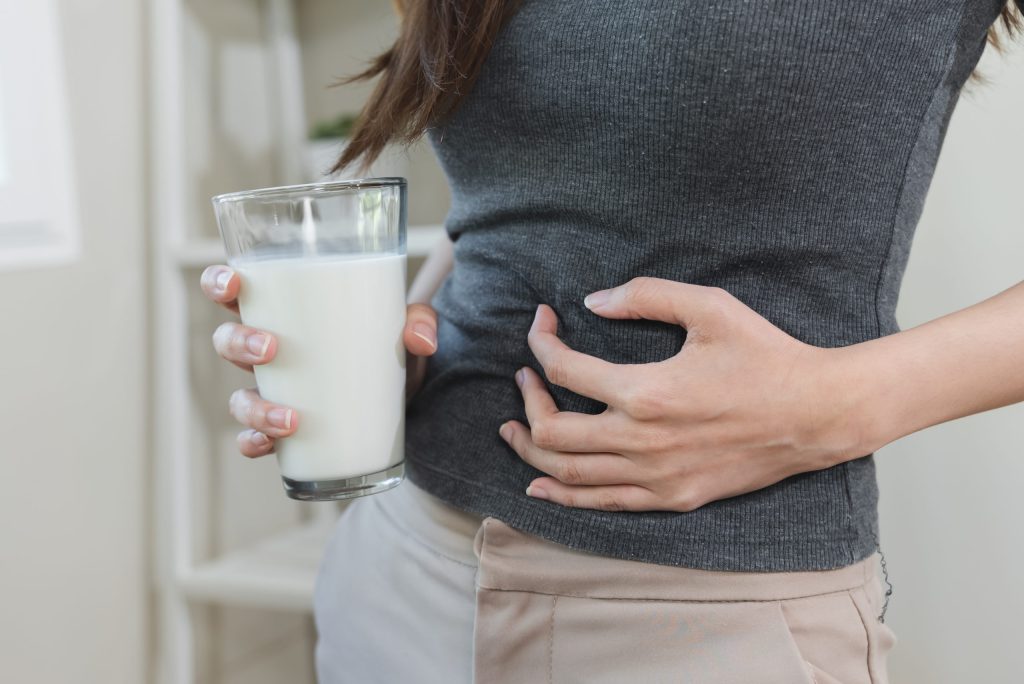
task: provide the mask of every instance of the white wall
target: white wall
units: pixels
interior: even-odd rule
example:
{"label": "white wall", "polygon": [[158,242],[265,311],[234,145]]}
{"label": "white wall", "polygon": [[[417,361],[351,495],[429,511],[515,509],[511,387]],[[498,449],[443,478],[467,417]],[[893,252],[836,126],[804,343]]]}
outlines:
{"label": "white wall", "polygon": [[84,247],[82,259],[65,267],[0,273],[0,423],[4,488],[0,501],[0,588],[0,679],[6,682],[136,684],[145,681],[146,651],[147,457],[145,437],[144,223],[142,4],[136,0],[107,0],[101,3],[59,0]]}
{"label": "white wall", "polygon": [[[397,34],[397,19],[391,3],[385,0],[298,0],[298,26],[302,48],[306,112],[310,125],[323,120],[329,120],[344,112],[358,112],[371,90],[371,84],[362,83],[327,88],[340,77],[348,76],[363,70],[371,58],[388,48]],[[409,225],[441,223],[447,213],[450,195],[448,186],[428,142],[424,139],[409,148]]]}
{"label": "white wall", "polygon": [[[1020,617],[1024,612],[1024,496],[1024,405],[1017,405],[941,425],[909,436],[880,450],[877,457],[881,492],[881,538],[895,589],[887,620],[900,638],[892,658],[892,681],[907,684],[1015,683],[1024,681],[1023,629]],[[1018,49],[1005,63],[988,50],[981,65],[991,82],[964,95],[956,109],[910,258],[897,316],[904,329],[973,304],[1024,279],[1024,88],[1024,50]]]}

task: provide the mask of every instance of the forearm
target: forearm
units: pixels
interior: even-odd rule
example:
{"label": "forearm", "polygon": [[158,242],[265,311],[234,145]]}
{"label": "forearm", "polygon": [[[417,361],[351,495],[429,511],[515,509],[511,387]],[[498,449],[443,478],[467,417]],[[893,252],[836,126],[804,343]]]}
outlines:
{"label": "forearm", "polygon": [[410,286],[407,298],[407,303],[424,303],[428,304],[452,268],[454,259],[453,244],[446,234],[439,240],[420,268]]}
{"label": "forearm", "polygon": [[841,379],[838,390],[844,393],[850,410],[860,420],[861,452],[869,453],[899,438],[927,427],[969,415],[1024,401],[1024,286],[1024,281],[979,303],[910,329],[888,336],[834,350]]}

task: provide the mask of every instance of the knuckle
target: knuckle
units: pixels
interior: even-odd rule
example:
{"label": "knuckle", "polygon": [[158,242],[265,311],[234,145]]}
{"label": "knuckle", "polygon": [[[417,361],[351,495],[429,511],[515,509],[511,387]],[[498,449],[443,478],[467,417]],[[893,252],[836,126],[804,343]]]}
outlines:
{"label": "knuckle", "polygon": [[656,279],[649,276],[636,276],[626,283],[626,298],[635,303],[641,303],[647,301],[654,295],[654,291],[656,287]]}
{"label": "knuckle", "polygon": [[669,460],[678,468],[686,470],[696,467],[695,458],[699,457],[699,442],[691,435],[676,428],[666,435],[664,443],[665,451],[669,452],[677,458]]}
{"label": "knuckle", "polygon": [[729,291],[719,286],[709,286],[709,295],[715,300],[721,303],[726,303],[732,301],[733,297]]}
{"label": "knuckle", "polygon": [[531,438],[535,445],[543,449],[552,449],[556,448],[557,439],[554,427],[548,420],[537,420],[531,427]]}
{"label": "knuckle", "polygon": [[637,480],[658,488],[664,488],[666,484],[677,480],[680,475],[679,468],[672,457],[664,457],[647,460],[644,463],[643,473]]}
{"label": "knuckle", "polygon": [[692,485],[678,489],[673,497],[672,501],[674,509],[683,512],[690,512],[700,507],[703,503],[698,488]]}
{"label": "knuckle", "polygon": [[664,407],[660,398],[656,395],[643,388],[634,388],[625,395],[622,407],[625,411],[636,419],[643,420],[656,417],[662,414]]}
{"label": "knuckle", "polygon": [[734,303],[735,299],[730,292],[720,287],[714,286],[708,288],[707,294],[708,304],[710,311],[720,316],[730,311]]}
{"label": "knuckle", "polygon": [[201,280],[202,289],[206,297],[213,302],[224,305],[228,304],[236,298],[236,294],[229,294],[226,288],[224,277],[227,276],[226,281],[229,283],[234,274],[232,270],[222,265],[210,267]]}
{"label": "knuckle", "polygon": [[262,402],[258,401],[250,401],[245,405],[244,412],[245,423],[255,428],[264,427],[266,412]]}
{"label": "knuckle", "polygon": [[642,409],[639,398],[638,393],[631,389],[623,390],[618,406],[633,418],[640,418],[638,409]]}
{"label": "knuckle", "polygon": [[670,447],[676,448],[676,444],[670,431],[662,426],[652,423],[648,424],[640,424],[635,431],[630,440],[635,446],[639,450],[645,453],[656,452],[661,452]]}
{"label": "knuckle", "polygon": [[238,448],[241,454],[247,457],[252,457],[256,455],[257,451],[252,441],[252,431],[247,430],[239,433],[236,438]]}
{"label": "knuckle", "polygon": [[654,282],[655,279],[649,276],[636,276],[627,281],[627,292],[634,294],[640,293],[651,286]]}
{"label": "knuckle", "polygon": [[556,477],[562,482],[566,484],[573,485],[582,484],[584,481],[584,477],[578,463],[571,459],[566,459],[559,462],[556,468]]}
{"label": "knuckle", "polygon": [[228,350],[233,356],[238,357],[250,355],[247,346],[247,338],[243,330],[239,325],[232,328],[230,337],[228,339]]}
{"label": "knuckle", "polygon": [[264,408],[261,401],[255,400],[251,391],[243,389],[239,389],[232,393],[229,399],[229,409],[231,414],[238,422],[251,427],[258,427],[262,425],[265,414]]}
{"label": "knuckle", "polygon": [[599,494],[597,501],[597,507],[602,510],[611,511],[621,511],[625,509],[625,505],[623,501],[613,493],[607,492]]}
{"label": "knuckle", "polygon": [[565,386],[569,381],[567,365],[567,359],[563,351],[553,355],[544,369],[548,379],[552,384],[560,386]]}
{"label": "knuckle", "polygon": [[245,456],[249,458],[257,458],[271,452],[274,446],[274,439],[266,434],[253,429],[247,429],[239,433],[236,438],[239,451]]}

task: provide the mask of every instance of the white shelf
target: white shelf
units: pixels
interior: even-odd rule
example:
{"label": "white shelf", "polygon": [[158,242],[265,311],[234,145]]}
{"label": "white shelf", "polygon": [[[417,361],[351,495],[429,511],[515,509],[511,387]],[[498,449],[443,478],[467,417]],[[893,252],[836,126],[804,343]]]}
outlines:
{"label": "white shelf", "polygon": [[[188,240],[175,251],[174,258],[180,268],[204,268],[210,265],[224,262],[225,256],[222,242],[218,239]],[[422,258],[427,256],[436,244],[445,234],[443,225],[420,225],[409,227],[407,231],[407,253],[409,258]]]}
{"label": "white shelf", "polygon": [[310,612],[312,608],[313,587],[321,556],[333,527],[334,517],[307,523],[239,550],[228,553],[208,563],[201,563],[178,578],[178,585],[189,599],[222,604],[304,612]]}
{"label": "white shelf", "polygon": [[[151,282],[154,317],[153,358],[159,359],[153,378],[153,488],[156,543],[154,565],[157,594],[153,656],[155,684],[194,684],[200,677],[196,622],[207,623],[200,636],[215,628],[196,606],[207,603],[310,613],[315,577],[336,516],[325,507],[315,511],[313,520],[209,559],[196,558],[196,531],[211,524],[205,506],[193,504],[198,495],[210,497],[210,491],[193,492],[200,477],[190,451],[205,427],[197,423],[196,395],[205,391],[207,379],[190,373],[195,328],[190,307],[201,302],[190,295],[194,286],[181,277],[183,272],[226,261],[219,239],[190,239],[190,206],[195,206],[196,178],[216,168],[192,169],[187,151],[195,141],[217,133],[220,123],[202,121],[186,108],[190,96],[209,97],[208,92],[187,87],[195,68],[216,69],[223,67],[212,54],[202,59],[186,59],[189,50],[219,45],[194,32],[200,28],[182,0],[148,0],[148,66],[151,104],[150,111]],[[228,143],[245,149],[264,145],[263,138],[269,133],[275,182],[284,185],[302,182],[306,134],[302,69],[295,17],[296,0],[253,0],[265,23],[263,29],[267,74],[266,120],[271,128],[254,141],[238,139],[234,130]],[[406,251],[410,259],[426,257],[445,234],[443,225],[409,226]],[[213,100],[231,95],[219,91]]]}

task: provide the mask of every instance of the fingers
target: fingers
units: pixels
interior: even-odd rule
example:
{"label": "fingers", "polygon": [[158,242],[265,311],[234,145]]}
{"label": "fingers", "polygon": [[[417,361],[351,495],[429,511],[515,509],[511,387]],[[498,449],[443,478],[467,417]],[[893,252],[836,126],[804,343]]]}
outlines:
{"label": "fingers", "polygon": [[[256,390],[239,390],[232,394],[229,404],[230,415],[249,428],[239,433],[236,441],[240,452],[247,457],[254,458],[270,454],[274,449],[274,438],[292,434],[297,426],[297,417],[294,410],[277,406],[260,398]],[[252,371],[253,364],[268,363],[276,353],[276,339],[270,334],[235,323],[224,323],[213,333],[213,344],[218,354],[242,369]],[[201,277],[201,288],[208,298],[234,312],[238,312],[237,297],[241,281],[232,269],[221,264],[206,268]]]}
{"label": "fingers", "polygon": [[723,289],[651,277],[642,276],[634,278],[620,286],[590,294],[583,300],[586,306],[603,317],[614,318],[648,319],[674,323],[685,328],[689,331],[714,318],[714,314],[731,305],[733,296]]}
{"label": "fingers", "polygon": [[608,404],[617,404],[617,400],[628,383],[630,364],[615,364],[571,349],[556,336],[557,318],[552,308],[540,303],[528,336],[528,344],[542,366],[546,376],[551,383],[564,387],[584,396],[590,397]]}
{"label": "fingers", "polygon": [[264,364],[272,360],[276,353],[278,343],[272,334],[234,322],[226,322],[217,327],[213,335],[213,345],[219,355],[243,369],[251,371],[253,365]]}
{"label": "fingers", "polygon": [[656,495],[645,487],[631,484],[622,484],[606,486],[578,486],[568,485],[548,476],[533,481],[527,489],[527,494],[535,498],[547,500],[566,506],[611,511],[639,511],[660,510]]}
{"label": "fingers", "polygon": [[251,458],[255,458],[269,454],[274,451],[274,440],[263,433],[255,430],[250,429],[240,432],[237,438],[237,442],[239,450],[244,456]]}
{"label": "fingers", "polygon": [[284,437],[293,434],[298,424],[297,413],[292,409],[263,400],[255,389],[239,389],[232,394],[229,401],[229,412],[238,422],[271,438]]}
{"label": "fingers", "polygon": [[433,308],[423,303],[414,303],[407,306],[407,319],[403,334],[403,341],[407,350],[415,356],[430,356],[437,350],[437,316]]}
{"label": "fingers", "polygon": [[627,482],[636,475],[637,468],[633,462],[618,454],[602,453],[576,454],[552,451],[538,447],[530,437],[530,429],[517,421],[510,421],[503,426],[501,432],[503,437],[522,459],[534,467],[556,478],[566,484],[583,485],[616,484]]}
{"label": "fingers", "polygon": [[[559,410],[539,374],[531,368],[525,367],[517,371],[516,379],[523,397],[525,411],[529,424],[533,442],[542,449],[576,452],[596,452],[605,451],[616,452],[629,446],[623,439],[624,432],[620,429],[612,429],[610,415],[606,413],[597,415]],[[518,381],[522,372],[522,383]]]}
{"label": "fingers", "polygon": [[235,272],[227,266],[221,265],[213,265],[205,269],[201,276],[201,287],[205,295],[213,301],[234,312],[238,312],[237,298],[240,285],[240,280]]}

